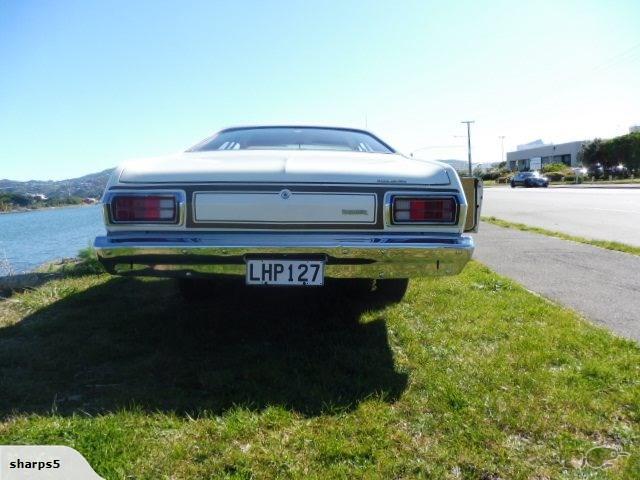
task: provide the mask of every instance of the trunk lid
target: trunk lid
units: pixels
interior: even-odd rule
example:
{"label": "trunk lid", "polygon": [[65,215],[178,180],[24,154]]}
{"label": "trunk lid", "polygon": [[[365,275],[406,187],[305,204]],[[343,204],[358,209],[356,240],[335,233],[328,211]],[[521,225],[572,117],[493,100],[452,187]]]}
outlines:
{"label": "trunk lid", "polygon": [[280,183],[284,185],[292,183],[407,184],[441,186],[450,185],[449,167],[439,163],[410,159],[398,154],[383,154],[356,152],[314,151],[266,151],[236,150],[238,151],[187,152],[165,157],[130,162],[124,165],[119,176],[119,183],[129,184],[234,182],[239,183]]}

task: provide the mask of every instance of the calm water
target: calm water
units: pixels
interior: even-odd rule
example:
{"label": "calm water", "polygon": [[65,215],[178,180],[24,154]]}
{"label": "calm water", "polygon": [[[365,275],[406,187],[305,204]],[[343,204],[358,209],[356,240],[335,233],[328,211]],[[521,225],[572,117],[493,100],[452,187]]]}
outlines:
{"label": "calm water", "polygon": [[104,234],[101,206],[72,207],[18,213],[0,214],[0,275],[8,274],[5,262],[9,264],[14,272],[23,272],[31,270],[41,264],[59,258],[75,256],[79,250],[93,244],[94,237]]}

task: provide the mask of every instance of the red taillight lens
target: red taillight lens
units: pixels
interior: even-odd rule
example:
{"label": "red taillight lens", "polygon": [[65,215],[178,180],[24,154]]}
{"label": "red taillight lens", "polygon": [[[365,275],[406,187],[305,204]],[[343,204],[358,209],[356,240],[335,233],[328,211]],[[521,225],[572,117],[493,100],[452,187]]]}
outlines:
{"label": "red taillight lens", "polygon": [[170,223],[176,223],[177,217],[176,199],[172,196],[140,195],[118,195],[113,198],[112,203],[112,214],[114,222],[147,222]]}
{"label": "red taillight lens", "polygon": [[438,197],[429,198],[423,197],[395,197],[393,204],[393,219],[394,223],[426,222],[431,223],[455,223],[456,217],[456,202],[454,198],[448,197],[444,198]]}

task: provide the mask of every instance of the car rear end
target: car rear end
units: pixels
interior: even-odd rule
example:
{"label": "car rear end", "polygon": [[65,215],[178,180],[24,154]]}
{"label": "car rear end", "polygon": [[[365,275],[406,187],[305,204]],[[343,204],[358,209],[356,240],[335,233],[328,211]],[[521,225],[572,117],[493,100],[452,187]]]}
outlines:
{"label": "car rear end", "polygon": [[453,168],[436,162],[422,162],[405,157],[367,131],[340,128],[284,126],[227,128],[180,155],[125,165],[114,173],[103,198],[107,234],[94,241],[100,260],[109,272],[121,275],[191,278],[243,277],[248,285],[320,286],[326,278],[403,279],[424,276],[457,274],[471,258],[474,240],[464,232],[476,229],[482,188],[476,179],[465,179],[466,190]]}
{"label": "car rear end", "polygon": [[243,276],[248,284],[322,285],[324,278],[405,278],[458,273],[470,258],[473,250],[473,239],[462,232],[477,227],[476,199],[480,192],[476,181],[470,190],[473,197],[471,208],[460,182],[456,181],[448,188],[411,187],[366,185],[305,185],[299,184],[261,185],[154,185],[134,186],[114,185],[104,194],[103,203],[107,235],[96,239],[95,245],[100,259],[109,272],[122,275],[202,278],[220,276]]}

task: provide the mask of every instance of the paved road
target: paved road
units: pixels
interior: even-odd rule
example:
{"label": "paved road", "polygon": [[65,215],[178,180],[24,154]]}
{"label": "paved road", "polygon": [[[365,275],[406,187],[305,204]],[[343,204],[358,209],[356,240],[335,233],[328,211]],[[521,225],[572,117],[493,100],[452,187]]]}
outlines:
{"label": "paved road", "polygon": [[604,325],[621,335],[640,341],[640,257],[541,235],[504,228],[482,223],[476,238],[477,246],[475,258],[499,273],[512,278],[531,290],[578,311],[591,320]]}
{"label": "paved road", "polygon": [[615,241],[640,246],[640,188],[550,188],[546,189],[502,188],[498,187],[485,189],[482,215],[498,217],[502,219],[531,225],[589,238]]}

